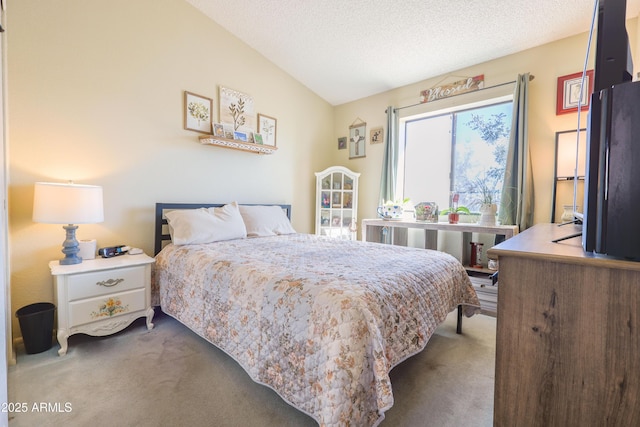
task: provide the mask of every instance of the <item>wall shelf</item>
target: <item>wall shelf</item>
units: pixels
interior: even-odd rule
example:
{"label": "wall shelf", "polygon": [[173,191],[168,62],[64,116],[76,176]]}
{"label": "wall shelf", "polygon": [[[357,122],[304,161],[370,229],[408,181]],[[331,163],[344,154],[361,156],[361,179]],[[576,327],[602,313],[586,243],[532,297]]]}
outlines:
{"label": "wall shelf", "polygon": [[216,137],[212,135],[199,136],[200,143],[204,145],[212,145],[260,154],[272,154],[277,150],[277,146],[266,145],[240,141],[231,139]]}

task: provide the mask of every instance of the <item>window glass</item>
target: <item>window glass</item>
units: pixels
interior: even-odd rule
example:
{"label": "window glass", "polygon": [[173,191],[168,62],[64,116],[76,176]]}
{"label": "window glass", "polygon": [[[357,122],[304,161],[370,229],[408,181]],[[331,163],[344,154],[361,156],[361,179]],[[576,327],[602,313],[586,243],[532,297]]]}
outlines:
{"label": "window glass", "polygon": [[435,117],[407,122],[405,132],[404,191],[405,197],[410,197],[414,203],[435,201],[441,209],[447,204],[450,184],[451,158],[451,143],[452,121],[451,115],[444,115]]}
{"label": "window glass", "polygon": [[414,203],[429,201],[435,201],[442,210],[449,207],[449,195],[452,190],[460,194],[459,204],[477,212],[482,202],[489,201],[498,205],[503,181],[511,122],[512,102],[509,101],[435,116],[406,121],[404,129],[403,181],[405,197],[410,197]]}

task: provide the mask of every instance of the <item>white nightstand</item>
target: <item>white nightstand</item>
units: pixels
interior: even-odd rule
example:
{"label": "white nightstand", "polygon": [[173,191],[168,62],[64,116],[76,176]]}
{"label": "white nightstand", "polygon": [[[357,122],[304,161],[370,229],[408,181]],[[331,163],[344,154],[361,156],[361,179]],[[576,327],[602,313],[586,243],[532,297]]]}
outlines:
{"label": "white nightstand", "polygon": [[54,294],[58,320],[57,338],[61,347],[58,352],[60,356],[67,354],[67,338],[73,334],[82,333],[94,336],[102,336],[112,334],[125,328],[138,318],[145,316],[148,330],[153,328],[154,311],[151,305],[151,264],[156,260],[144,254],[131,255],[127,254],[111,258],[98,258],[94,260],[87,260],[75,265],[60,265],[58,261],[50,261],[49,266],[54,279],[55,290]]}

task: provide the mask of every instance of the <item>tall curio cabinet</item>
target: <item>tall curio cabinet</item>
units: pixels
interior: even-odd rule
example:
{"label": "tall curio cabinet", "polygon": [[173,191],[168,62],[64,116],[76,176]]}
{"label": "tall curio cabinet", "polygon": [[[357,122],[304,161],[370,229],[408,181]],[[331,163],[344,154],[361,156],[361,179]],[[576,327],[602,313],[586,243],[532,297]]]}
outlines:
{"label": "tall curio cabinet", "polygon": [[353,240],[357,240],[357,217],[358,179],[360,174],[341,166],[334,166],[316,173],[316,221],[315,230],[316,234],[337,238]]}

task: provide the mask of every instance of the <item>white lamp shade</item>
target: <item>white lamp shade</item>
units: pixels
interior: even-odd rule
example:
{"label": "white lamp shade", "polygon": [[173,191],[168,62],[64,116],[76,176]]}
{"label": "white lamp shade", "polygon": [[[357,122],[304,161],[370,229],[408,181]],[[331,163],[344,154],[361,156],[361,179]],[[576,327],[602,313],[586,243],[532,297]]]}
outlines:
{"label": "white lamp shade", "polygon": [[55,224],[81,224],[98,223],[104,221],[103,204],[103,191],[101,186],[85,185],[65,183],[49,183],[39,182],[35,183],[33,217],[33,222]]}
{"label": "white lamp shade", "polygon": [[556,175],[557,178],[573,178],[576,173],[578,178],[584,178],[586,169],[586,133],[584,130],[580,132],[579,149],[576,151],[577,136],[576,132],[567,132],[559,135],[557,142]]}

